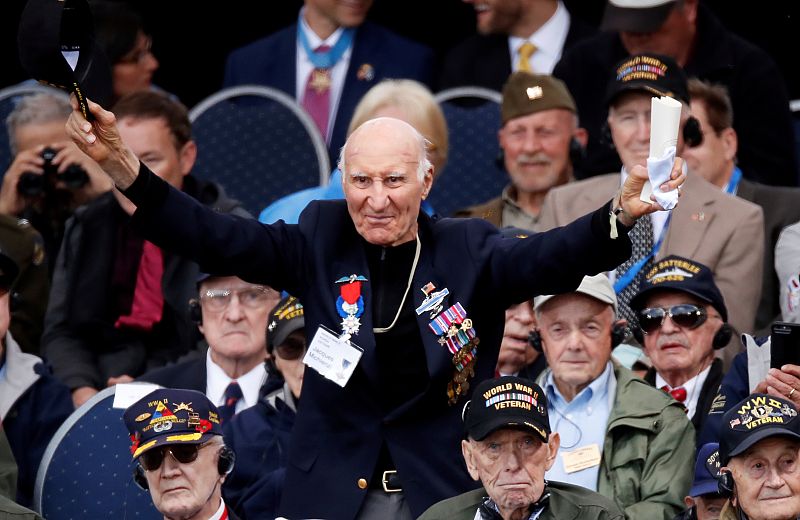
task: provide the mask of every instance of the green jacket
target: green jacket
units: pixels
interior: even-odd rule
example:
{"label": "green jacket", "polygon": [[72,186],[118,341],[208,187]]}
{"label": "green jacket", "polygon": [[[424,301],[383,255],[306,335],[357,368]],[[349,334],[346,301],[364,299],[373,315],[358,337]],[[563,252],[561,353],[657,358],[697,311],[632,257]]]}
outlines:
{"label": "green jacket", "polygon": [[616,392],[614,403],[608,420],[598,480],[598,492],[616,501],[630,519],[670,520],[684,507],[683,499],[687,494],[693,478],[695,450],[695,432],[681,405],[659,390],[654,388],[628,370],[615,364]]}
{"label": "green jacket", "polygon": [[[551,495],[547,506],[537,520],[624,520],[624,515],[614,502],[599,494],[581,487],[559,482],[551,482],[547,485]],[[484,488],[480,488],[440,502],[428,509],[418,520],[473,520],[480,505],[487,494]]]}

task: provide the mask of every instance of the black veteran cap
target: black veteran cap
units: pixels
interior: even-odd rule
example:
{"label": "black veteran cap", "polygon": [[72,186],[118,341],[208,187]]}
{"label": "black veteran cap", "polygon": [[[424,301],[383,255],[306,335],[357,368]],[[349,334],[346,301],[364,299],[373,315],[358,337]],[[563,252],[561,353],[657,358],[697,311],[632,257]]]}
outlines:
{"label": "black veteran cap", "polygon": [[739,455],[758,442],[768,437],[783,436],[800,440],[800,421],[796,407],[792,402],[785,399],[764,394],[752,394],[724,414],[720,434],[720,455],[722,465],[727,465],[731,458]]}
{"label": "black veteran cap", "polygon": [[105,56],[95,41],[91,12],[87,0],[28,0],[21,17],[18,36],[19,61],[30,75],[41,82],[75,93],[84,115],[88,116],[85,97],[106,107],[112,98],[111,69]]}
{"label": "black veteran cap", "polygon": [[476,387],[471,401],[466,405],[464,421],[466,434],[472,439],[481,440],[498,429],[507,428],[530,430],[538,435],[543,442],[548,442],[550,431],[546,398],[541,388],[530,380],[512,376],[505,376],[484,381]]}
{"label": "black veteran cap", "polygon": [[131,452],[134,459],[153,448],[173,444],[202,444],[214,436],[222,434],[218,410],[203,393],[192,390],[166,389],[156,389],[126,409],[123,419],[131,435]]}
{"label": "black veteran cap", "polygon": [[643,309],[647,295],[658,290],[675,290],[690,294],[712,305],[720,314],[723,321],[727,322],[727,311],[722,294],[715,283],[713,274],[707,266],[698,262],[675,255],[672,255],[654,263],[652,267],[646,274],[638,293],[631,299],[630,306],[634,310],[638,311]]}
{"label": "black veteran cap", "polygon": [[642,54],[625,58],[616,65],[607,86],[606,97],[606,104],[611,105],[618,96],[624,92],[631,91],[644,91],[656,96],[667,96],[688,104],[690,99],[686,75],[682,68],[670,57],[656,54]]}
{"label": "black veteran cap", "polygon": [[272,352],[276,346],[281,345],[292,332],[303,329],[305,325],[304,318],[304,310],[303,306],[298,299],[292,296],[287,296],[281,300],[271,312],[268,327],[268,352]]}
{"label": "black veteran cap", "polygon": [[501,115],[503,125],[511,119],[551,109],[565,109],[577,113],[576,105],[566,86],[561,80],[549,75],[539,75],[521,71],[512,73],[504,86],[502,92]]}

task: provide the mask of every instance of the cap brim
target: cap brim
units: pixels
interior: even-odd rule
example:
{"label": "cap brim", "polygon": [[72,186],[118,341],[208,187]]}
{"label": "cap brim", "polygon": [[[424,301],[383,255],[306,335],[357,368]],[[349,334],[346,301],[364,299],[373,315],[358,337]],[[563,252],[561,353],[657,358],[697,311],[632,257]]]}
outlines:
{"label": "cap brim", "polygon": [[712,494],[719,494],[719,490],[718,483],[716,479],[706,479],[692,486],[689,492],[689,496],[695,497],[700,496]]}
{"label": "cap brim", "polygon": [[615,82],[613,90],[607,93],[606,100],[606,105],[611,106],[616,100],[620,96],[625,93],[637,91],[654,96],[665,97],[670,97],[682,102],[673,92],[664,91],[654,87],[648,82],[634,80],[623,84]]}
{"label": "cap brim", "polygon": [[207,432],[202,433],[198,432],[192,433],[181,433],[165,434],[151,439],[137,447],[133,454],[133,459],[137,458],[148,451],[155,448],[166,445],[187,444],[202,444],[216,436],[220,436],[220,434]]}
{"label": "cap brim", "polygon": [[646,8],[624,8],[612,5],[609,1],[606,6],[601,24],[601,30],[606,31],[619,31],[645,33],[649,32],[653,32],[660,28],[673,8],[676,2],[671,2],[658,6]]}
{"label": "cap brim", "polygon": [[723,465],[727,465],[732,457],[739,455],[761,440],[770,437],[787,437],[800,440],[800,434],[791,431],[784,428],[778,428],[774,427],[762,430],[748,437],[727,454],[726,459],[721,461]]}
{"label": "cap brim", "polygon": [[501,417],[496,417],[492,420],[488,420],[472,427],[468,433],[471,438],[478,441],[482,440],[492,433],[503,428],[517,429],[531,432],[537,435],[544,443],[548,443],[548,435],[547,430],[540,425],[531,422],[529,416],[520,416],[516,417],[506,415]]}

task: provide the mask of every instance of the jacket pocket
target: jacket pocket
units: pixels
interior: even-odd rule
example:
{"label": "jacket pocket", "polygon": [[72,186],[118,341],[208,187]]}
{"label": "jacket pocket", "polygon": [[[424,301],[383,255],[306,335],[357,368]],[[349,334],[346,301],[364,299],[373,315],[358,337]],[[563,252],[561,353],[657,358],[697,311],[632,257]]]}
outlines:
{"label": "jacket pocket", "polygon": [[642,474],[647,455],[648,440],[646,435],[633,435],[616,442],[609,462],[610,480],[612,484],[614,495],[617,502],[627,507],[640,501],[641,497],[640,490]]}

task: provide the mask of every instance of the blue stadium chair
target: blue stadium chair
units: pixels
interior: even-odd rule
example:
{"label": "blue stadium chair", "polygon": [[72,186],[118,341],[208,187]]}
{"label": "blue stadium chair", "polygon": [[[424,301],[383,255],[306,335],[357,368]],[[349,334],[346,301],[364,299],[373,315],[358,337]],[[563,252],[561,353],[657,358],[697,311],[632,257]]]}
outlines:
{"label": "blue stadium chair", "polygon": [[483,202],[499,195],[503,188],[508,182],[508,175],[495,163],[500,151],[497,135],[500,126],[500,113],[501,93],[480,87],[459,87],[439,92],[435,97],[444,113],[449,133],[449,150],[447,164],[435,183],[430,195],[430,202],[440,216],[448,216],[458,209]]}
{"label": "blue stadium chair", "polygon": [[5,121],[18,102],[21,97],[39,93],[48,93],[68,99],[68,95],[64,92],[54,88],[41,85],[34,82],[27,82],[6,88],[0,90],[0,181],[13,160],[9,144],[9,137]]}
{"label": "blue stadium chair", "polygon": [[72,414],[55,434],[44,454],[39,470],[34,491],[34,509],[48,520],[118,519],[159,520],[163,518],[154,507],[149,493],[138,488],[132,479],[133,466],[129,449],[131,442],[122,418],[124,410],[112,408],[116,387],[109,387],[98,393]]}
{"label": "blue stadium chair", "polygon": [[329,157],[325,142],[311,119],[293,99],[282,92],[265,86],[247,85],[225,89],[204,100],[190,111],[194,138],[198,147],[198,158],[192,173],[200,178],[219,182],[229,195],[241,201],[252,214],[257,215],[261,209],[281,197],[309,187],[327,185],[330,170]]}

